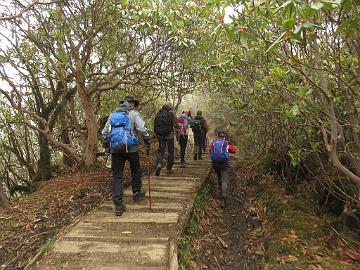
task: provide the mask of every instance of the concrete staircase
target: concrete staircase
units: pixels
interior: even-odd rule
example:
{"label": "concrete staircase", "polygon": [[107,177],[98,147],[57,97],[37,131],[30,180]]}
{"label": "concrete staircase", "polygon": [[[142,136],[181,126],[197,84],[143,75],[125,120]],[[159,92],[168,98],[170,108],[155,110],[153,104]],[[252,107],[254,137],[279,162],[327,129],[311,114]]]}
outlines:
{"label": "concrete staircase", "polygon": [[[107,201],[94,210],[72,227],[67,229],[56,242],[52,250],[45,255],[32,269],[130,269],[148,270],[157,269],[177,269],[177,246],[181,231],[191,210],[197,192],[208,175],[210,168],[210,162],[207,158],[203,160],[193,161],[188,162],[187,168],[179,168],[179,164],[174,164],[174,173],[171,177],[165,175],[165,167],[158,177],[152,176],[151,181],[152,210],[149,209],[149,198],[139,202],[132,202],[132,193],[129,188],[124,191],[127,210],[121,217],[115,216],[112,201]],[[147,177],[143,177],[143,187],[147,189]]]}

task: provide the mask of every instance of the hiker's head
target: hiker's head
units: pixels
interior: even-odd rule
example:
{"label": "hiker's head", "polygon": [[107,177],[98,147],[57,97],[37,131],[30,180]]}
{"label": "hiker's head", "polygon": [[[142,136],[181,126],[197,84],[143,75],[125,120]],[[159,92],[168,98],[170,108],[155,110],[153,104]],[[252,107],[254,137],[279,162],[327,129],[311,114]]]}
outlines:
{"label": "hiker's head", "polygon": [[218,130],[217,135],[219,138],[225,138],[225,132],[222,130]]}
{"label": "hiker's head", "polygon": [[162,109],[169,110],[173,110],[173,105],[171,103],[167,103],[163,105]]}
{"label": "hiker's head", "polygon": [[132,96],[126,96],[124,99],[124,101],[122,103],[126,101],[128,102],[130,107],[133,108],[135,108],[141,103]]}
{"label": "hiker's head", "polygon": [[197,116],[202,116],[202,111],[200,110],[198,111],[197,112]]}

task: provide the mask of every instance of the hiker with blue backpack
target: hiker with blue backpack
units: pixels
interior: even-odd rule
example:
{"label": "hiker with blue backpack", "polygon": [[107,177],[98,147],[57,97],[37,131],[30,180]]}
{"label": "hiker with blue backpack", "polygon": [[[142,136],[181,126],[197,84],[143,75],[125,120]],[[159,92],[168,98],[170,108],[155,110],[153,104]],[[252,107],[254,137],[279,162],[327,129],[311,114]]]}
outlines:
{"label": "hiker with blue backpack", "polygon": [[229,162],[230,156],[229,158],[229,153],[236,154],[236,148],[227,141],[225,137],[225,132],[221,130],[217,132],[217,137],[210,145],[210,158],[212,162],[212,166],[216,173],[218,178],[218,184],[221,198],[221,202],[220,206],[224,209],[227,205],[227,188],[229,180],[229,176],[230,166]]}
{"label": "hiker with blue backpack", "polygon": [[129,161],[130,165],[132,180],[133,201],[141,201],[145,196],[145,192],[142,188],[141,171],[139,156],[139,141],[135,134],[135,130],[139,133],[147,146],[149,147],[151,143],[150,136],[145,126],[145,122],[140,115],[135,109],[139,104],[138,100],[131,96],[126,96],[121,106],[111,113],[101,133],[104,140],[110,150],[111,155],[112,181],[112,199],[115,206],[115,214],[120,217],[126,210],[123,200],[123,174],[126,161]]}
{"label": "hiker with blue backpack", "polygon": [[191,117],[191,111],[183,111],[178,120],[179,127],[175,130],[176,132],[176,137],[178,142],[180,146],[180,163],[181,161],[180,167],[184,168],[186,165],[185,156],[186,148],[188,140],[188,134],[190,125],[193,123],[193,119]]}

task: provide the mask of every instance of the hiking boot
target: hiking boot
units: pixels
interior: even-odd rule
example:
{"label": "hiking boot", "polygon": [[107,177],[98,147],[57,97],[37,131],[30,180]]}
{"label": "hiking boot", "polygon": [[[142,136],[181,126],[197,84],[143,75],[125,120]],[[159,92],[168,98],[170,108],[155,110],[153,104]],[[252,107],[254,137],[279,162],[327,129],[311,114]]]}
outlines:
{"label": "hiking boot", "polygon": [[116,216],[121,216],[126,210],[126,208],[124,204],[122,203],[124,202],[119,203],[121,204],[115,205],[115,212]]}
{"label": "hiking boot", "polygon": [[198,155],[196,154],[194,154],[194,160],[197,160]]}
{"label": "hiking boot", "polygon": [[123,183],[123,188],[127,188],[127,187],[131,186],[131,181],[129,180],[124,180]]}
{"label": "hiking boot", "polygon": [[137,192],[134,194],[133,195],[133,200],[136,201],[140,201],[144,199],[146,194],[146,191],[142,189],[141,190]]}
{"label": "hiking boot", "polygon": [[158,163],[155,170],[155,175],[158,176],[160,175],[161,169],[161,165],[162,164]]}
{"label": "hiking boot", "polygon": [[203,160],[202,156],[200,154],[198,157],[198,160]]}
{"label": "hiking boot", "polygon": [[185,168],[186,166],[186,165],[185,161],[182,161],[180,165],[180,168]]}
{"label": "hiking boot", "polygon": [[228,198],[224,197],[221,202],[220,205],[221,208],[226,208],[227,206],[227,199]]}
{"label": "hiking boot", "polygon": [[171,169],[167,169],[166,174],[168,175],[172,175],[173,174],[173,170]]}

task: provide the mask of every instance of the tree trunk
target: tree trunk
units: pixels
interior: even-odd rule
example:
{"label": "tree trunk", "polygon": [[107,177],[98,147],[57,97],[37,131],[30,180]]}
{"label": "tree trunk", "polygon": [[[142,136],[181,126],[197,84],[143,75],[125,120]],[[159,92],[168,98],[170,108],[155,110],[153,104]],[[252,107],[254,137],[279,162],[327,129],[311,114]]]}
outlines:
{"label": "tree trunk", "polygon": [[347,167],[343,165],[339,159],[338,154],[337,145],[340,126],[334,107],[334,103],[329,90],[329,86],[328,79],[324,73],[322,65],[323,61],[318,44],[316,38],[313,38],[312,42],[314,55],[315,59],[315,66],[318,70],[318,76],[320,83],[321,87],[320,92],[321,98],[321,102],[329,118],[330,126],[330,138],[324,125],[321,127],[324,143],[328,153],[331,162],[334,167],[340,172],[344,175],[348,177],[355,184],[356,184],[359,190],[359,196],[360,194],[360,176],[350,171]]}
{"label": "tree trunk", "polygon": [[48,140],[41,134],[38,135],[39,139],[38,138],[39,146],[39,152],[40,156],[38,161],[37,164],[37,172],[34,181],[45,181],[50,179],[51,177],[51,154]]}
{"label": "tree trunk", "polygon": [[77,87],[79,95],[81,100],[82,106],[84,110],[86,122],[87,134],[86,133],[87,138],[85,148],[83,152],[83,160],[85,166],[89,166],[93,165],[96,161],[96,155],[98,146],[97,129],[97,124],[93,106],[91,102],[91,96],[88,95],[87,90],[84,84],[78,83]]}
{"label": "tree trunk", "polygon": [[[65,114],[61,114],[60,116],[61,130],[61,138],[63,143],[69,145],[71,144],[71,142],[68,130],[66,121],[65,120]],[[74,165],[74,161],[68,156],[64,154],[63,155],[63,163],[67,166],[71,167]]]}
{"label": "tree trunk", "polygon": [[3,184],[4,183],[0,182],[0,207],[9,208],[11,207],[8,199],[5,194],[3,186]]}

